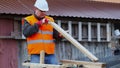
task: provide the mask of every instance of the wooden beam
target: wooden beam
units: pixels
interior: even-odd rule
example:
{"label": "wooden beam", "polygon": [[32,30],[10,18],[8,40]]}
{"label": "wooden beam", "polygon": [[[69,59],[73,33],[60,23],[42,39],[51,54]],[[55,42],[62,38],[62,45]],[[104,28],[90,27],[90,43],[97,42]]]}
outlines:
{"label": "wooden beam", "polygon": [[92,33],[91,28],[91,22],[89,22],[88,25],[88,41],[92,41],[92,37],[90,36],[92,36],[91,31]]}
{"label": "wooden beam", "polygon": [[40,67],[44,68],[42,67],[49,68],[64,68],[64,66],[60,65],[47,64],[43,64],[35,63],[22,63],[23,66],[29,66],[33,68],[42,68]]}
{"label": "wooden beam", "polygon": [[12,36],[0,36],[0,39],[11,39],[15,37]]}
{"label": "wooden beam", "polygon": [[95,56],[84,47],[82,46],[84,45],[82,45],[77,41],[70,35],[67,33],[60,27],[55,23],[53,22],[49,22],[49,24],[50,24],[60,33],[69,41],[75,46],[84,54],[90,59],[93,61],[98,61],[98,58]]}
{"label": "wooden beam", "polygon": [[75,66],[79,66],[78,67],[82,65],[83,67],[84,68],[106,68],[106,64],[104,63],[97,62],[93,62],[81,61],[69,60],[61,60],[61,61],[64,65],[67,64],[70,66],[71,64],[71,66],[75,64],[77,65]]}
{"label": "wooden beam", "polygon": [[97,23],[97,41],[100,42],[101,41],[100,30],[100,23]]}
{"label": "wooden beam", "polygon": [[57,22],[60,27],[61,27],[61,20],[58,20]]}
{"label": "wooden beam", "polygon": [[107,36],[107,41],[109,42],[111,39],[111,34],[110,27],[110,23],[108,23],[106,24]]}
{"label": "wooden beam", "polygon": [[78,28],[79,32],[78,37],[79,35],[78,40],[81,41],[82,41],[82,23],[80,22],[78,23],[79,29]]}
{"label": "wooden beam", "polygon": [[45,51],[43,49],[40,53],[40,64],[44,64],[44,63]]}
{"label": "wooden beam", "polygon": [[72,21],[68,21],[68,27],[69,33],[72,37]]}

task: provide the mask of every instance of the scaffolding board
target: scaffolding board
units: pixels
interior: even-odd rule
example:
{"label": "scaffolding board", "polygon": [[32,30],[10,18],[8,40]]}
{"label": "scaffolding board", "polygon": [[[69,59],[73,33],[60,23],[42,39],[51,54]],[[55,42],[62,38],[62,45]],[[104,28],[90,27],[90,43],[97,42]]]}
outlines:
{"label": "scaffolding board", "polygon": [[31,68],[106,68],[106,64],[105,63],[95,62],[79,61],[69,60],[62,60],[61,62],[64,64],[60,65],[47,64],[33,63],[24,63],[21,65],[27,66]]}
{"label": "scaffolding board", "polygon": [[94,62],[82,61],[68,60],[61,60],[61,63],[66,66],[68,65],[68,67],[82,68],[106,68],[106,64],[104,63],[98,62]]}
{"label": "scaffolding board", "polygon": [[21,65],[26,66],[27,66],[31,68],[106,68],[106,64],[105,63],[95,62],[79,61],[71,60],[63,60],[59,61],[63,64],[62,65],[58,65],[48,64],[44,64],[44,57],[45,53],[46,52],[42,51],[40,53],[40,63],[24,63]]}

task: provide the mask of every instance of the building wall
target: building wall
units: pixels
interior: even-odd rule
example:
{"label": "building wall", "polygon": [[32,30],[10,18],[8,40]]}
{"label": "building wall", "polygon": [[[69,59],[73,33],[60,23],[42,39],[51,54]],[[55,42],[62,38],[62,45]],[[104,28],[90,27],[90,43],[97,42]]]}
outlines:
{"label": "building wall", "polygon": [[[111,22],[106,22],[102,21],[104,22],[96,21],[97,22],[87,20],[83,21],[73,20],[71,22],[71,19],[66,19],[68,20],[63,19],[59,19],[59,20],[54,21],[61,27],[65,30],[69,30],[69,32],[68,33],[72,35],[75,39],[87,49],[99,59],[99,62],[102,62],[107,63],[107,68],[108,68],[120,63],[119,59],[119,55],[115,56],[113,53],[113,51],[111,47],[111,41],[112,33],[114,29],[111,28],[115,26],[112,26]],[[90,59],[82,53],[73,45],[68,41],[65,39],[60,40],[62,41],[56,41],[56,56],[58,60],[58,61],[64,59],[73,60],[77,60],[90,61]],[[29,59],[25,54],[28,54],[25,51],[24,54],[22,54],[21,55],[25,57],[20,57],[25,60]],[[24,53],[23,52],[26,47],[26,43],[21,44],[25,46],[20,47],[23,49],[21,49],[21,53]],[[83,24],[81,28],[79,28],[80,24],[79,23]],[[81,34],[80,32],[81,30]],[[79,37],[80,36],[82,37]],[[114,44],[113,45],[114,47]]]}
{"label": "building wall", "polygon": [[[85,42],[81,44],[87,49],[99,59],[99,62],[102,62],[107,64],[107,68],[113,67],[118,64],[120,64],[120,60],[119,59],[120,55],[114,55],[112,50],[108,47],[108,43],[89,43]],[[79,50],[73,45],[66,41],[67,42],[57,42],[56,49],[56,55],[58,59],[59,60],[68,59],[69,60],[73,60],[86,61],[90,61],[90,59],[88,59],[88,57],[84,55],[84,54],[79,51],[81,50]]]}
{"label": "building wall", "polygon": [[[111,45],[111,41],[110,43],[112,33],[111,33],[113,29],[110,29],[114,26],[111,27],[111,23],[105,22],[92,22],[88,20],[85,20],[84,22],[80,20],[72,19],[72,22],[71,19],[63,20],[65,19],[59,19],[61,20],[56,20],[55,22],[64,29],[67,30],[69,30],[69,33],[80,43],[87,49],[97,57],[98,57],[100,62],[106,62],[108,65],[108,67],[113,66],[119,63],[119,61],[117,60],[119,56],[117,56],[113,55],[113,52],[109,46]],[[21,19],[17,20],[18,19],[7,19],[1,18],[0,21],[0,59],[3,61],[0,61],[0,68],[2,67],[3,68],[28,68],[23,66],[22,66],[21,62],[22,63],[30,58],[27,53],[27,47],[26,40],[22,38],[21,25]],[[82,53],[73,45],[65,39],[62,39],[62,41],[57,41],[56,44],[56,55],[59,61],[60,60],[64,59],[75,60],[81,60],[90,61],[90,59]],[[102,31],[97,31],[102,34],[99,34],[101,35],[96,34],[97,29]],[[7,62],[6,57],[8,59],[10,59],[8,62],[9,63],[5,63],[6,60]],[[82,25],[82,29],[78,27],[80,27],[80,23],[84,25]],[[5,51],[7,54],[2,55]],[[91,24],[95,25],[93,27]],[[91,31],[91,33],[90,34],[89,30]],[[92,29],[90,26],[91,25],[92,27]],[[88,29],[91,28],[91,29],[92,30]],[[110,34],[105,34],[108,33]],[[3,30],[4,28],[4,32]],[[9,58],[13,58],[11,59]],[[99,28],[100,27],[102,28]]]}
{"label": "building wall", "polygon": [[[103,21],[97,20],[93,21],[92,19],[92,21],[88,19],[89,20],[83,20],[85,21],[78,19],[80,20],[70,19],[58,19],[60,20],[56,20],[56,23],[65,30],[66,30],[70,31],[68,33],[74,38],[87,49],[99,59],[99,62],[103,62],[107,64],[107,68],[108,68],[115,65],[120,63],[120,60],[117,59],[119,59],[119,55],[114,55],[114,48],[116,44],[114,39],[113,41],[114,28],[114,24],[111,23],[115,23],[117,22],[107,21]],[[77,60],[90,61],[90,59],[88,59],[88,57],[83,54],[85,53],[81,53],[80,50],[73,45],[68,41],[66,39],[62,39],[62,41],[56,42],[56,53],[57,57],[59,60],[66,59],[73,60]]]}
{"label": "building wall", "polygon": [[17,59],[18,55],[18,52],[17,41],[13,39],[12,40],[11,33],[11,32],[15,31],[13,29],[13,21],[14,23],[13,19],[10,19],[0,18],[0,68],[17,68],[18,66],[18,57]]}

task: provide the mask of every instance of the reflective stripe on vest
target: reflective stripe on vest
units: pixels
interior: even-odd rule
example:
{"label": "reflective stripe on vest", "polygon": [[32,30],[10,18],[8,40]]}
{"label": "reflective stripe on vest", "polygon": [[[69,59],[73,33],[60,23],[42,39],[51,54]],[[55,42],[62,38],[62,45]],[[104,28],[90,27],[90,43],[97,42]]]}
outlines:
{"label": "reflective stripe on vest", "polygon": [[45,34],[53,34],[53,32],[49,31],[43,31],[39,30],[38,33]]}
{"label": "reflective stripe on vest", "polygon": [[28,41],[28,44],[40,43],[44,43],[42,42],[47,43],[53,43],[55,41],[53,40],[30,40],[32,41]]}

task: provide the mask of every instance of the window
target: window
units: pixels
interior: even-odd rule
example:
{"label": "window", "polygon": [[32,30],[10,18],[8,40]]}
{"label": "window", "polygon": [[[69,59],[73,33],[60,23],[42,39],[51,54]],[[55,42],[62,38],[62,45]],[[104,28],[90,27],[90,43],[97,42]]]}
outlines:
{"label": "window", "polygon": [[58,20],[58,25],[60,26],[65,30],[69,30],[69,34],[73,37],[79,41],[88,41],[93,42],[91,41],[100,42],[109,42],[111,38],[109,37],[111,37],[110,24],[108,23],[100,23],[86,22],[71,21],[64,21]]}
{"label": "window", "polygon": [[16,18],[14,20],[14,30],[15,31],[11,32],[12,37],[13,35],[15,39],[26,39],[22,33],[22,25],[21,20],[20,20]]}
{"label": "window", "polygon": [[106,33],[107,35],[106,25],[105,24],[101,24],[100,32],[101,40],[105,41],[106,39],[107,41],[107,37]]}
{"label": "window", "polygon": [[97,41],[97,33],[98,35],[97,30],[97,24],[96,23],[92,23],[91,28],[91,35],[92,41]]}
{"label": "window", "polygon": [[72,36],[76,39],[78,39],[78,24],[76,23],[72,23]]}

